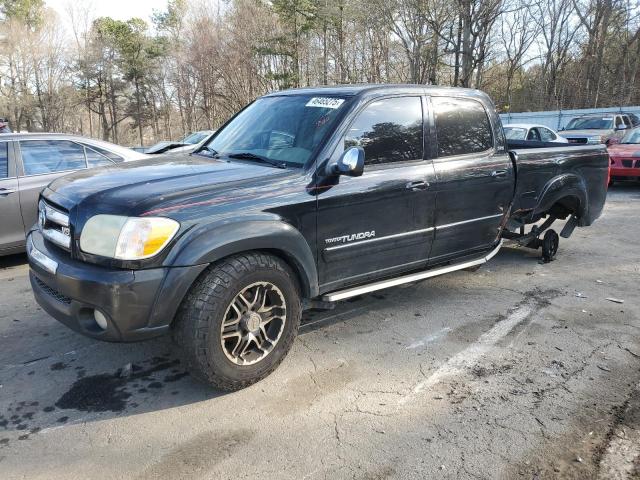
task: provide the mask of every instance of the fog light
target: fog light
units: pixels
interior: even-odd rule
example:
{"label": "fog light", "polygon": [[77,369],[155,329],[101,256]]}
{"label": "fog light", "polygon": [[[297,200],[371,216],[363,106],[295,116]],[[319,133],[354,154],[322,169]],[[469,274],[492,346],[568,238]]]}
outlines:
{"label": "fog light", "polygon": [[94,310],[94,318],[96,322],[101,329],[106,330],[108,325],[107,320],[107,319],[104,314],[97,310]]}

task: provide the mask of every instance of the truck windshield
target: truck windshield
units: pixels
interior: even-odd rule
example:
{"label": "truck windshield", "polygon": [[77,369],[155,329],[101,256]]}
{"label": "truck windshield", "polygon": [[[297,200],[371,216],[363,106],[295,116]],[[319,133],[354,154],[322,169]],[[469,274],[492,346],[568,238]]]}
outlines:
{"label": "truck windshield", "polygon": [[511,127],[505,126],[504,129],[505,135],[508,140],[526,140],[527,129],[523,128],[515,127]]}
{"label": "truck windshield", "polygon": [[590,117],[588,118],[575,118],[571,120],[565,128],[565,130],[571,130],[594,129],[602,130],[613,129],[613,118],[609,117]]}
{"label": "truck windshield", "polygon": [[336,97],[301,95],[264,97],[257,100],[239,114],[216,135],[198,154],[225,158],[232,158],[284,166],[303,167],[325,135],[332,128],[340,111],[345,108],[346,98]]}
{"label": "truck windshield", "polygon": [[634,129],[625,134],[620,143],[625,144],[640,144],[640,129]]}

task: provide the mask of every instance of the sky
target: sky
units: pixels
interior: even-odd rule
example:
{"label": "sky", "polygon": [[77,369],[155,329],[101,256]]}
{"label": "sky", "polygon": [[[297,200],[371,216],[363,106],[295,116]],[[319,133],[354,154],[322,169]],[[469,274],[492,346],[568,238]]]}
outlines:
{"label": "sky", "polygon": [[139,17],[149,22],[149,18],[154,10],[164,10],[167,4],[166,0],[45,0],[46,5],[58,12],[60,18],[64,21],[68,18],[67,9],[68,2],[87,4],[92,5],[93,17],[108,16],[121,20],[125,20],[134,17]]}

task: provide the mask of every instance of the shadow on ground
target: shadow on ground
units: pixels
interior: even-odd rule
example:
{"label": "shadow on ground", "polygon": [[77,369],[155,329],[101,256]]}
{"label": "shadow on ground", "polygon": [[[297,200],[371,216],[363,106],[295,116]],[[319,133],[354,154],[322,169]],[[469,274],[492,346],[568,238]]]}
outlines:
{"label": "shadow on ground", "polygon": [[9,268],[15,267],[27,264],[27,258],[26,254],[13,254],[15,255],[0,256],[0,269]]}
{"label": "shadow on ground", "polygon": [[[35,303],[29,294],[27,301],[32,303],[33,318],[14,318],[17,326],[0,341],[12,343],[0,355],[0,448],[10,442],[26,440],[43,429],[69,424],[87,422],[172,408],[217,398],[226,394],[199,383],[190,377],[168,337],[135,344],[108,344],[86,338],[62,326],[35,307]],[[335,309],[326,311],[313,310],[305,312],[300,330],[302,336],[339,322],[347,322],[365,312],[393,304],[408,305],[431,294],[441,300],[460,293],[449,289],[434,288],[433,292],[399,287],[349,299],[338,304]],[[526,265],[530,261],[532,265],[539,260],[539,252],[520,248],[504,248],[495,259],[494,269],[517,258]],[[0,269],[22,269],[20,275],[26,276],[24,254],[0,258]],[[344,329],[345,335],[358,335],[357,330]]]}

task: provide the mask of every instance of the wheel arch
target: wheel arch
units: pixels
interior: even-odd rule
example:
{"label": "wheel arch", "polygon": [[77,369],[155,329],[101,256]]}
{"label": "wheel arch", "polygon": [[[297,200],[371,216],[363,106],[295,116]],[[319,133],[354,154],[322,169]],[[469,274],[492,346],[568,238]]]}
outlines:
{"label": "wheel arch", "polygon": [[292,269],[298,280],[303,298],[313,298],[319,294],[316,261],[309,244],[300,232],[292,226],[281,220],[265,220],[261,219],[206,226],[195,229],[180,239],[166,259],[164,264],[173,266],[212,264],[231,256],[252,251],[260,251],[278,257]]}
{"label": "wheel arch", "polygon": [[588,203],[587,190],[583,180],[579,176],[570,173],[555,177],[546,184],[532,213],[533,218],[548,213],[550,213],[559,218],[566,218],[567,215],[574,214],[578,218],[579,222],[588,216]]}

